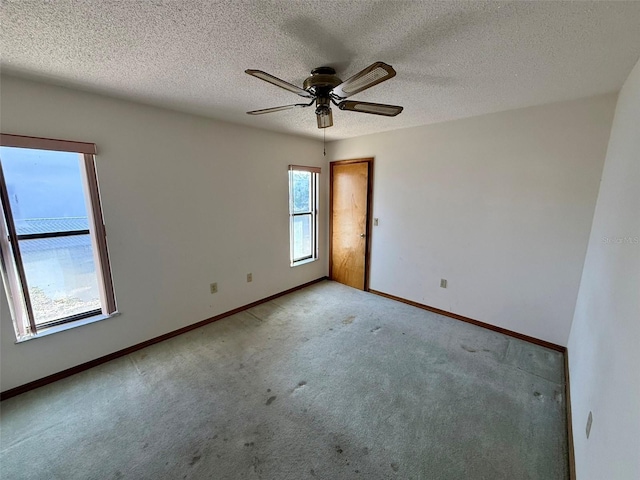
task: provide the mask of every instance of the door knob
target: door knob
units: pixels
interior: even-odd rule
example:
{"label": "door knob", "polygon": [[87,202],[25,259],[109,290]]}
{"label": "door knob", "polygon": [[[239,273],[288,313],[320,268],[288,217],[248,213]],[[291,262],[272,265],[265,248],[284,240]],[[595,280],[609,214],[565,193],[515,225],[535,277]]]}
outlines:
{"label": "door knob", "polygon": [[360,236],[360,238],[365,238],[365,233],[361,233]]}

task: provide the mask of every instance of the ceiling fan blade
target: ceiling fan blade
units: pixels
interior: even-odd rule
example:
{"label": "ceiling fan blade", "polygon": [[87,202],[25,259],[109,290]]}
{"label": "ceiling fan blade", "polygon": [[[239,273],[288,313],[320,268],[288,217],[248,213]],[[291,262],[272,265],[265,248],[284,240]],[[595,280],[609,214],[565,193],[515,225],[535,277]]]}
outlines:
{"label": "ceiling fan blade", "polygon": [[344,101],[338,104],[339,110],[347,110],[357,112],[373,114],[392,117],[398,115],[403,111],[403,107],[399,106],[355,101]]}
{"label": "ceiling fan blade", "polygon": [[249,69],[244,71],[246,73],[260,79],[268,82],[272,84],[306,98],[314,98],[312,94],[303,89],[296,86],[278,78],[263,71],[257,70],[253,70]]}
{"label": "ceiling fan blade", "polygon": [[376,62],[355,75],[346,80],[339,85],[333,88],[331,95],[340,99],[344,99],[389,79],[394,77],[396,74],[395,70],[389,65],[382,62]]}
{"label": "ceiling fan blade", "polygon": [[247,112],[247,114],[253,115],[257,115],[275,112],[287,110],[297,108],[301,108],[310,106],[312,104],[294,104],[290,105],[275,107],[264,109],[256,110]]}

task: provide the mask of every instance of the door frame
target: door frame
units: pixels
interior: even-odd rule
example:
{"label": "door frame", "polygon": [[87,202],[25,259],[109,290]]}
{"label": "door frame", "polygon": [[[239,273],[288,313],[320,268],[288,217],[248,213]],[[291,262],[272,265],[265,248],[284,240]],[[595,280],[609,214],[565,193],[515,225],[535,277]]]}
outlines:
{"label": "door frame", "polygon": [[343,165],[357,163],[367,163],[368,168],[367,191],[366,224],[365,260],[364,283],[364,291],[369,292],[370,261],[371,257],[372,209],[373,186],[374,160],[373,156],[372,157],[360,158],[334,161],[330,162],[330,180],[329,203],[329,278],[333,279],[332,265],[333,251],[333,187],[334,165]]}

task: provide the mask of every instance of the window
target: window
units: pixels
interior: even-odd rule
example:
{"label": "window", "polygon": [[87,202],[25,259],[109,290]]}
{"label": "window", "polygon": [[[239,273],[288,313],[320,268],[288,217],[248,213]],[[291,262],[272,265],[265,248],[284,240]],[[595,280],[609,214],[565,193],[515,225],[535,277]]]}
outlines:
{"label": "window", "polygon": [[95,145],[89,144],[2,134],[0,145],[0,199],[3,219],[0,223],[0,248],[3,278],[18,340],[25,339],[55,326],[99,315],[112,315],[116,309],[113,291],[95,168]]}
{"label": "window", "polygon": [[289,165],[289,190],[290,242],[290,255],[291,267],[318,259],[317,205],[318,201],[318,179],[320,172],[320,168]]}

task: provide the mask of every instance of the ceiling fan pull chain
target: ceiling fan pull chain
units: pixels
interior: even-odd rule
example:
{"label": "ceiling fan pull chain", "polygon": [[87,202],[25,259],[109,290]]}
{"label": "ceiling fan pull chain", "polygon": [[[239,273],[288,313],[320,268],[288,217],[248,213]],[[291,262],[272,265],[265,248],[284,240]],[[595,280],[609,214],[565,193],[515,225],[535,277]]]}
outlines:
{"label": "ceiling fan pull chain", "polygon": [[326,129],[323,129],[323,156],[326,156]]}

